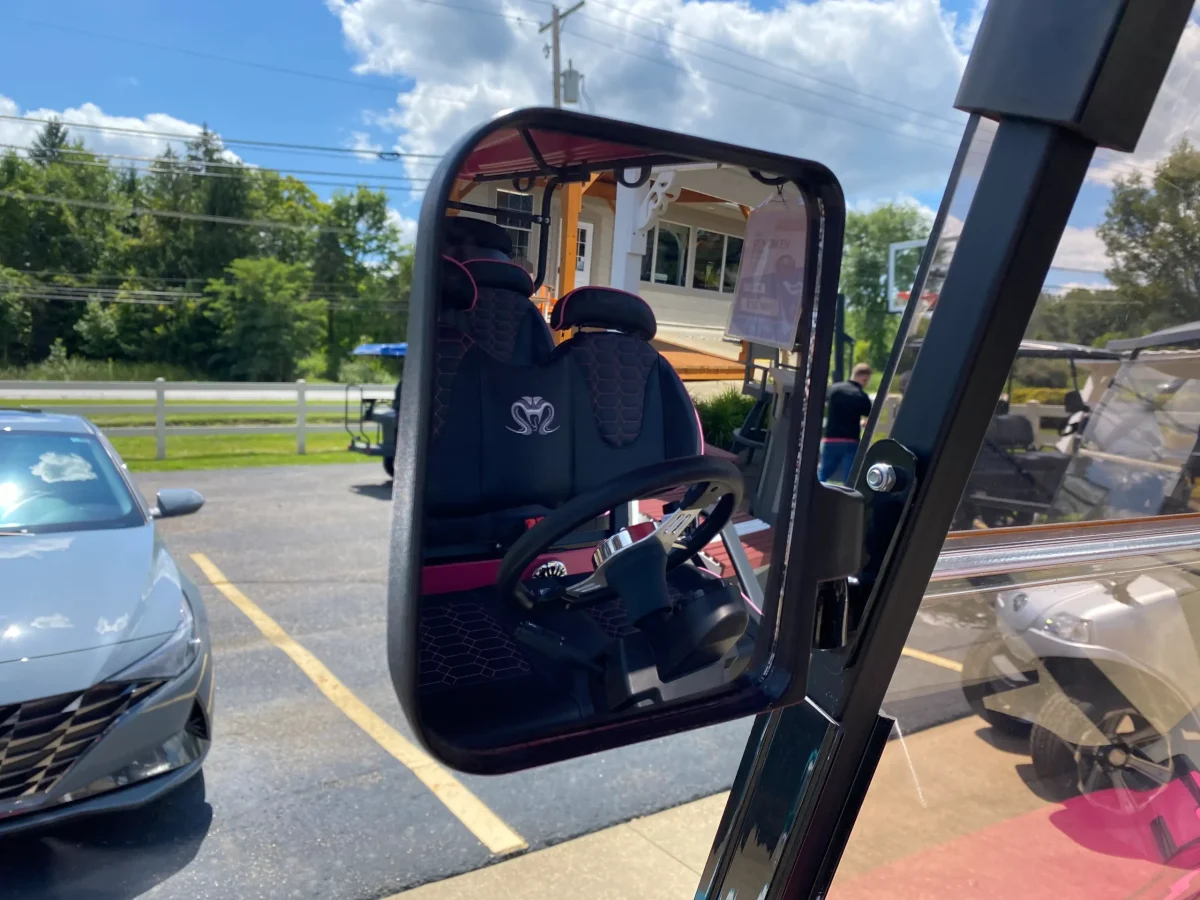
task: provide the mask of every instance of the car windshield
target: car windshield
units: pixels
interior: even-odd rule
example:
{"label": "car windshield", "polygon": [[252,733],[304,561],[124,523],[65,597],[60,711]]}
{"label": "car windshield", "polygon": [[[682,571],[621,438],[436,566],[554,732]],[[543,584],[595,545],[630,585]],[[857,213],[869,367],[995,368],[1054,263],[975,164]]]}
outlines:
{"label": "car windshield", "polygon": [[0,532],[40,533],[131,527],[144,523],[140,509],[111,459],[95,437],[86,435],[39,432],[7,433],[0,443]]}

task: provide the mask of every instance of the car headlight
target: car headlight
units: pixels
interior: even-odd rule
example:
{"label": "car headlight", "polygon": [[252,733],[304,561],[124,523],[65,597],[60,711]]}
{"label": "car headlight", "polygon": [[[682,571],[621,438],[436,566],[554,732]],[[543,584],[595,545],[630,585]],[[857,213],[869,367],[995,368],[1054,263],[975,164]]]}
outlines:
{"label": "car headlight", "polygon": [[201,641],[196,634],[194,615],[188,601],[184,597],[180,610],[181,622],[169,639],[149,654],[112,678],[111,681],[124,681],[174,678],[183,673],[194,661],[199,653]]}
{"label": "car headlight", "polygon": [[1058,613],[1043,620],[1038,627],[1045,632],[1066,641],[1083,644],[1091,643],[1091,622],[1069,613]]}

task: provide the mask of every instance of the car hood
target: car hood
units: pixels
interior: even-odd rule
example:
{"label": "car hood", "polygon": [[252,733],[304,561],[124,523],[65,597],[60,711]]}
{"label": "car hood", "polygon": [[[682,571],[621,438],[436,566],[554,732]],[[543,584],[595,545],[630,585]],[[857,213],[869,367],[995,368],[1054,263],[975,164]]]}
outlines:
{"label": "car hood", "polygon": [[0,538],[0,664],[98,648],[114,648],[173,632],[179,622],[183,592],[178,569],[155,534],[153,522],[137,527]]}

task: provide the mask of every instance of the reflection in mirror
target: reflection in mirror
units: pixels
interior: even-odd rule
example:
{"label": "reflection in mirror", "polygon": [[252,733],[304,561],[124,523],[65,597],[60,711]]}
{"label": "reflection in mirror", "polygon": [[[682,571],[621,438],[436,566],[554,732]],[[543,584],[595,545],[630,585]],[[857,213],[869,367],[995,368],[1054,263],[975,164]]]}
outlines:
{"label": "reflection in mirror", "polygon": [[[820,310],[831,309],[841,242],[840,192],[824,167],[625,126],[553,114],[571,127],[493,125],[461,154],[435,218],[425,209],[419,242],[436,241],[440,269],[430,341],[431,391],[422,400],[429,420],[416,455],[423,457],[419,595],[405,600],[408,659],[393,651],[393,671],[413,726],[435,753],[459,766],[496,772],[751,712],[802,694],[813,612],[781,615],[782,566],[773,566],[790,517],[794,472],[813,486],[795,493],[806,513],[815,483],[816,446],[798,447],[800,421],[820,415],[823,388],[803,399],[807,379],[825,383],[831,330]],[[816,582],[851,574],[812,571],[807,592],[814,599]],[[397,479],[407,454],[403,432],[398,442]],[[409,367],[423,351],[410,331]],[[572,737],[571,749],[549,750],[555,740]],[[829,302],[818,302],[820,271]]]}

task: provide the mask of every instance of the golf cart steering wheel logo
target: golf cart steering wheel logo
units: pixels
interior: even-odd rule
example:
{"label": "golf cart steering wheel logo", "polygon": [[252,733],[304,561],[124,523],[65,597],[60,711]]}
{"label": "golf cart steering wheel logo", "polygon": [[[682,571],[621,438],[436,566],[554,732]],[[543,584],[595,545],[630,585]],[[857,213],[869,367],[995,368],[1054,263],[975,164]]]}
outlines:
{"label": "golf cart steering wheel logo", "polygon": [[539,396],[524,396],[519,400],[511,405],[512,416],[518,427],[514,428],[509,425],[508,430],[519,435],[549,435],[559,429],[551,426],[555,413],[553,405]]}

